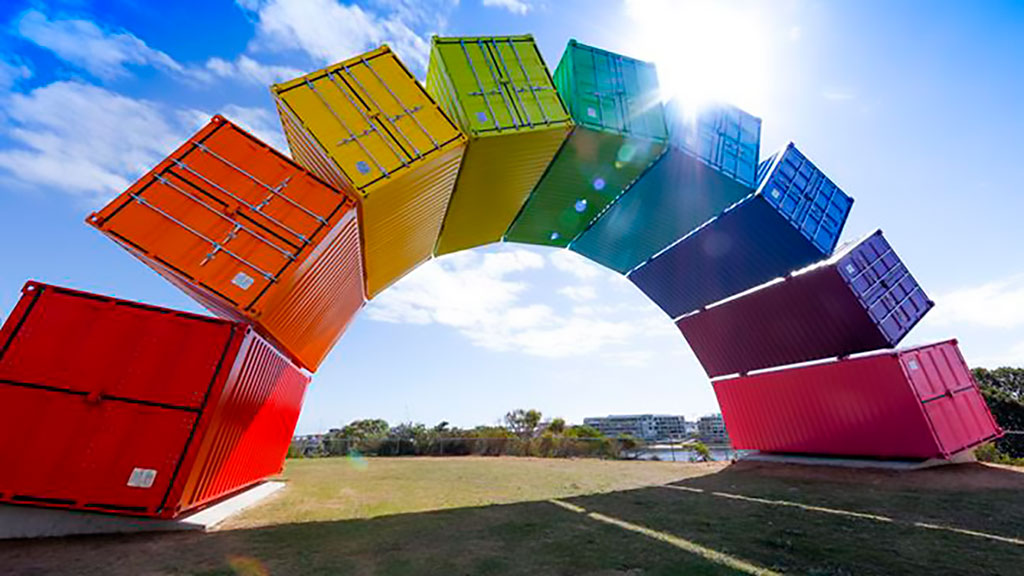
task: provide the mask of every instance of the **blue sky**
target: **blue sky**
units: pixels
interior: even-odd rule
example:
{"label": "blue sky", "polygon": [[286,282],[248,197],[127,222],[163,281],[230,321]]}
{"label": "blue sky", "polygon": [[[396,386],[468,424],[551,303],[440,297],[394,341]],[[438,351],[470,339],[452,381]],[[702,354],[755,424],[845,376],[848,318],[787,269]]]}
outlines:
{"label": "blue sky", "polygon": [[[150,3],[130,0],[49,2],[12,0],[0,6],[0,313],[5,318],[29,278],[195,311],[198,306],[83,223],[83,218],[167,154],[213,113],[223,112],[279,147],[284,144],[266,85],[388,42],[422,79],[430,35],[534,34],[552,68],[569,38],[656,61],[664,88],[688,98],[723,97],[763,118],[762,156],[792,140],[857,200],[844,235],[848,240],[880,226],[938,306],[909,337],[910,344],[957,336],[971,365],[1024,364],[1024,199],[1018,174],[1024,147],[1024,3],[836,1],[722,2],[468,0],[343,2],[332,0],[258,0]],[[424,265],[368,306],[315,377],[298,430],[312,433],[362,416],[468,425],[494,422],[513,407],[532,407],[576,422],[589,415],[642,412],[702,414],[718,411],[713,394],[699,366],[671,322],[625,279],[566,252],[508,244],[452,255]]]}

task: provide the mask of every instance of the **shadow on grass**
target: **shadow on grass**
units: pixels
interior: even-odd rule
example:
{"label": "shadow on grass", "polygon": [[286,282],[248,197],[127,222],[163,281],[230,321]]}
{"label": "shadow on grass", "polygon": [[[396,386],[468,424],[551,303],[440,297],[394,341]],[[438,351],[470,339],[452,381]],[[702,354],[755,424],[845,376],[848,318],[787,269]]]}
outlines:
{"label": "shadow on grass", "polygon": [[[715,491],[878,513],[907,520],[925,519],[1008,536],[1021,536],[1024,474],[977,465],[903,474],[740,463],[712,475],[677,483],[703,493],[658,487],[570,498],[565,501],[591,512],[652,529],[778,571],[815,574],[1018,574],[1024,563],[1024,547],[959,533],[924,529],[905,522],[881,522],[714,496]],[[188,533],[79,538],[0,543],[0,574],[204,574],[208,575],[351,574],[419,575],[556,574],[634,575],[733,574],[734,570],[657,539],[597,520],[590,515],[542,501],[351,520],[307,523],[199,534]]]}

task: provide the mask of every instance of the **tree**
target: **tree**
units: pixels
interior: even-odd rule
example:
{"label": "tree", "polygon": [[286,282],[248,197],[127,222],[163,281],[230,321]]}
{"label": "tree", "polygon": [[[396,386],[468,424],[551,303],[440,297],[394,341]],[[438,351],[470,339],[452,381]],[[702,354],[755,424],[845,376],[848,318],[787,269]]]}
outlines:
{"label": "tree", "polygon": [[542,418],[541,412],[534,409],[527,410],[521,409],[516,409],[506,414],[505,419],[506,425],[511,432],[523,439],[532,438],[536,433],[539,424]]}
{"label": "tree", "polygon": [[692,446],[696,461],[703,462],[708,462],[712,461],[712,456],[710,450],[707,445],[700,441],[696,441]]}
{"label": "tree", "polygon": [[[974,368],[972,373],[996,421],[1005,431],[1024,431],[1024,368],[1003,367],[993,370]],[[1012,458],[1024,458],[1024,435],[1016,434],[1008,434],[996,442],[996,449],[1001,453]]]}
{"label": "tree", "polygon": [[547,431],[554,435],[560,435],[564,434],[566,427],[566,423],[564,419],[559,417],[555,417],[549,422],[547,426]]}
{"label": "tree", "polygon": [[600,431],[593,427],[588,425],[574,425],[567,429],[565,433],[565,437],[576,438],[603,438],[604,436]]}
{"label": "tree", "polygon": [[339,436],[344,439],[359,441],[370,439],[378,439],[387,436],[389,429],[388,423],[382,419],[363,419],[353,421],[340,430]]}

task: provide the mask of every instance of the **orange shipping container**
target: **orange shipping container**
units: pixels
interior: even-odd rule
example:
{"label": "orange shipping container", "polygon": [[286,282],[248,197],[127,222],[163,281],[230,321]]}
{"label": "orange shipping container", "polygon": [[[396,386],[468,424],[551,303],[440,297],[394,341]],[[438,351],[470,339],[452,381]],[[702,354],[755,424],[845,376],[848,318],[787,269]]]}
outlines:
{"label": "orange shipping container", "polygon": [[372,298],[432,255],[457,177],[467,138],[386,45],[377,49],[304,76],[272,87],[291,152],[298,163],[354,196],[359,203],[367,295]]}
{"label": "orange shipping container", "polygon": [[199,132],[117,198],[86,220],[219,316],[253,323],[257,330],[301,366],[314,372],[363,304],[363,276],[357,218],[354,201],[221,116],[216,116]]}

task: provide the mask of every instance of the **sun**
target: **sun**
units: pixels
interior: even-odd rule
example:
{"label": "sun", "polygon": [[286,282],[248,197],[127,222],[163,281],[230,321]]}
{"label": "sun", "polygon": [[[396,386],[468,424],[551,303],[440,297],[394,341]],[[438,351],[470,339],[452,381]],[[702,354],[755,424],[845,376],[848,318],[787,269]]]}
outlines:
{"label": "sun", "polygon": [[657,66],[663,100],[678,99],[688,110],[713,102],[728,102],[755,114],[760,114],[764,107],[765,82],[770,78],[770,59],[766,22],[770,16],[752,3],[697,0],[626,0],[626,12],[630,19],[631,41],[638,57],[654,61]]}

